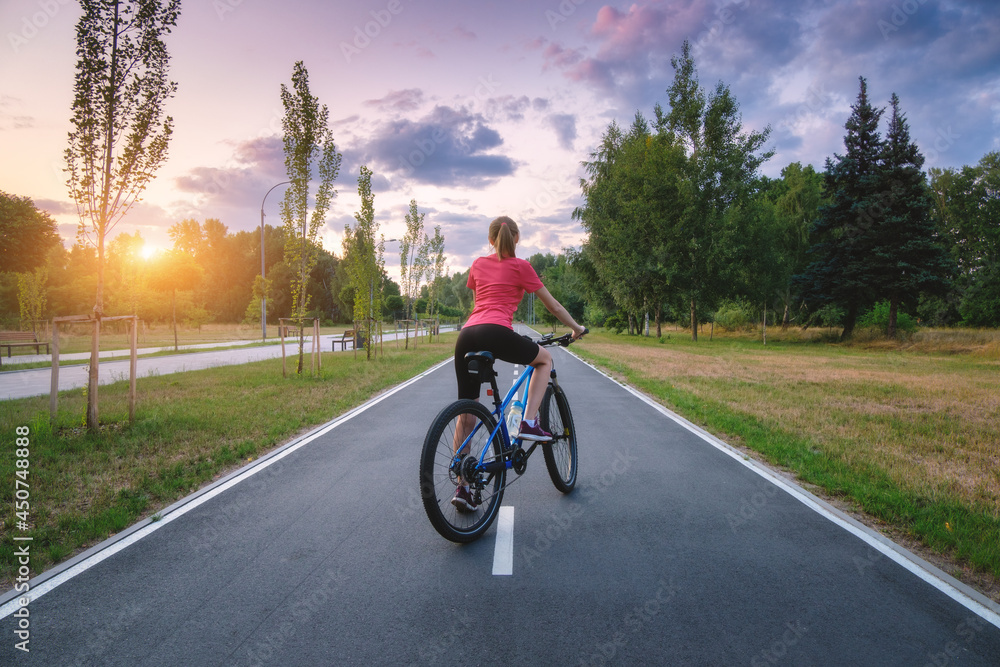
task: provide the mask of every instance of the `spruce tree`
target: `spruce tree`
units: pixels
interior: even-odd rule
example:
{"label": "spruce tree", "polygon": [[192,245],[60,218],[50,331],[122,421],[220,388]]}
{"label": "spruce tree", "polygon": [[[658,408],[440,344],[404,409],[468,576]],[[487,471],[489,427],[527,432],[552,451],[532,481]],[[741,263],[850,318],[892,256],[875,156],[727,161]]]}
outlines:
{"label": "spruce tree", "polygon": [[860,310],[874,301],[871,259],[873,244],[873,230],[881,215],[882,171],[880,167],[883,147],[877,126],[885,109],[874,108],[868,100],[866,80],[860,76],[860,90],[851,115],[846,124],[845,155],[834,154],[834,160],[827,158],[824,176],[824,193],[829,203],[820,207],[817,220],[812,230],[811,262],[795,282],[803,289],[803,298],[813,308],[832,303],[845,309],[842,338],[851,336]]}
{"label": "spruce tree", "polygon": [[878,219],[872,230],[871,271],[872,287],[888,298],[890,306],[887,336],[895,337],[898,308],[903,301],[914,304],[921,293],[937,295],[945,295],[949,286],[949,277],[953,272],[952,262],[940,242],[931,214],[933,201],[922,170],[924,159],[915,143],[911,141],[905,116],[899,111],[899,99],[894,93],[891,98],[892,112],[881,156],[882,170],[882,194]]}

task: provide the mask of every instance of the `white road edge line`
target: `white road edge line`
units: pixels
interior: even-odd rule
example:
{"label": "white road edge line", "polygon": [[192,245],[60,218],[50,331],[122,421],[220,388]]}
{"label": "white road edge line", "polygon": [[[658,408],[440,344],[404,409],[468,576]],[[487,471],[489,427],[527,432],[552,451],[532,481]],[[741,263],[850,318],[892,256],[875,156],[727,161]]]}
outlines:
{"label": "white road edge line", "polygon": [[782,489],[806,506],[860,539],[871,547],[1000,629],[1000,605],[897,544],[833,507],[821,499],[775,473],[765,466],[678,415],[639,390],[610,376],[602,370],[567,349],[569,354],[632,394],[684,428],[731,457],[763,478]]}
{"label": "white road edge line", "polygon": [[0,609],[0,621],[21,608],[20,599],[27,597],[29,604],[67,581],[91,568],[234,486],[250,478],[281,459],[329,432],[387,398],[406,388],[442,367],[453,362],[453,358],[449,358],[335,419],[320,426],[304,436],[281,447],[255,462],[164,510],[157,521],[146,520],[101,543],[65,564],[38,576],[44,580],[37,585],[30,583],[30,591],[24,595],[13,590],[3,597],[12,596]]}
{"label": "white road edge line", "polygon": [[496,576],[513,575],[513,540],[514,506],[500,506],[497,522],[495,549],[492,574]]}

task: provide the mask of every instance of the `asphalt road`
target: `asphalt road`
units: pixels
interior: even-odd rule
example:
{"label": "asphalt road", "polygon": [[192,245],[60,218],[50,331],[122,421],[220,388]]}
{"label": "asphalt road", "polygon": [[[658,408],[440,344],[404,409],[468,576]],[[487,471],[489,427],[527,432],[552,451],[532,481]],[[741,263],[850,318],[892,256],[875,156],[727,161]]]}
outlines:
{"label": "asphalt road", "polygon": [[[455,394],[453,369],[447,365],[234,477],[132,534],[130,544],[91,566],[83,559],[77,575],[32,584],[45,594],[30,603],[30,654],[16,650],[16,601],[1,608],[0,665],[297,665],[498,664],[593,665],[1000,665],[1000,621],[995,606],[978,606],[950,588],[911,571],[922,571],[884,542],[768,477],[561,350],[555,350],[557,369],[570,400],[579,436],[579,487],[566,497],[552,487],[541,456],[531,458],[525,476],[508,489],[503,503],[513,508],[513,573],[493,576],[497,527],[473,545],[459,546],[441,539],[424,516],[418,493],[418,461],[423,436],[435,413]],[[501,364],[500,383],[510,385],[511,367]]]}

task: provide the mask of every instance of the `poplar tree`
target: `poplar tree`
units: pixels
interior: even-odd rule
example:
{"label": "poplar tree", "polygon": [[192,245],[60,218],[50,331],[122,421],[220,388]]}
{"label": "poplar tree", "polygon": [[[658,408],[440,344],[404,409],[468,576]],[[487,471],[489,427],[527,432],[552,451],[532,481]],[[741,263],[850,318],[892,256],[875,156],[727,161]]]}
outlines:
{"label": "poplar tree", "polygon": [[[302,326],[308,307],[309,297],[307,289],[310,274],[317,261],[317,238],[332,198],[337,194],[332,185],[339,172],[341,158],[328,125],[328,108],[310,93],[307,69],[301,60],[294,64],[291,89],[281,84],[281,98],[285,114],[282,121],[286,173],[290,182],[280,206],[280,212],[286,234],[284,261],[292,272],[291,285],[292,311],[293,319],[300,325],[297,373],[302,374],[304,353],[304,336]],[[314,200],[311,216],[309,210],[309,185],[314,164],[318,170],[319,184]]]}
{"label": "poplar tree", "polygon": [[100,320],[104,311],[105,241],[110,231],[125,215],[166,160],[168,143],[173,127],[172,117],[163,118],[165,102],[176,92],[176,83],[167,80],[168,53],[163,38],[176,24],[180,9],[180,0],[81,0],[82,15],[76,27],[77,60],[69,146],[65,152],[70,194],[77,206],[79,217],[78,240],[97,249],[97,285],[93,311],[95,322],[89,367],[87,425],[90,430],[98,428],[98,377]]}
{"label": "poplar tree", "polygon": [[419,213],[416,201],[411,199],[406,218],[406,231],[400,243],[401,286],[406,305],[405,316],[411,319],[413,312],[413,305],[418,295],[421,278],[416,260],[419,256],[424,239],[423,224],[426,213]]}
{"label": "poplar tree", "polygon": [[381,337],[382,285],[384,270],[384,240],[378,234],[378,226],[374,218],[374,196],[371,190],[371,170],[363,165],[360,169],[358,180],[358,191],[361,202],[361,210],[354,214],[357,224],[352,228],[349,224],[345,225],[344,247],[350,286],[354,295],[353,315],[355,323],[362,323],[368,360],[371,359],[375,336]]}
{"label": "poplar tree", "polygon": [[440,225],[436,225],[434,231],[434,236],[428,241],[428,265],[426,270],[428,283],[428,315],[432,316],[437,312],[442,294],[440,280],[443,276],[445,267],[444,240]]}

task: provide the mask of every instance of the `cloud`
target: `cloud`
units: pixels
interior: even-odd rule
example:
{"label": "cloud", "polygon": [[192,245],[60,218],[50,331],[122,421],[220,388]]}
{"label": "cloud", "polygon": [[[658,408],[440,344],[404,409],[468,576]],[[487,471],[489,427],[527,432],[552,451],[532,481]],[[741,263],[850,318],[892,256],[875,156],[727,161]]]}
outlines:
{"label": "cloud", "polygon": [[576,123],[576,117],[569,114],[553,114],[547,117],[547,122],[555,129],[559,144],[563,148],[567,150],[573,150],[573,143],[577,136]]}
{"label": "cloud", "polygon": [[365,150],[381,169],[419,182],[446,186],[477,187],[494,182],[515,172],[516,166],[512,159],[504,155],[486,152],[502,146],[503,140],[499,133],[488,125],[482,114],[470,112],[463,108],[456,109],[446,106],[438,106],[418,120],[398,119],[378,123],[365,141]]}
{"label": "cloud", "polygon": [[48,199],[37,199],[33,201],[37,208],[46,212],[52,215],[64,215],[77,214],[78,212],[75,204],[71,202]]}
{"label": "cloud", "polygon": [[492,111],[492,115],[503,120],[512,121],[520,121],[524,119],[524,112],[532,105],[531,101],[525,94],[518,97],[512,95],[500,96],[502,97],[490,98],[485,105]]}
{"label": "cloud", "polygon": [[241,141],[226,142],[232,149],[232,155],[223,167],[197,166],[175,180],[175,186],[179,191],[198,196],[200,206],[244,206],[249,202],[262,198],[271,186],[287,179],[284,168],[284,151],[281,137],[270,136]]}
{"label": "cloud", "polygon": [[391,91],[381,98],[377,99],[366,100],[363,104],[366,106],[376,107],[381,111],[413,111],[420,107],[424,101],[424,95],[422,90],[414,88],[396,91]]}

